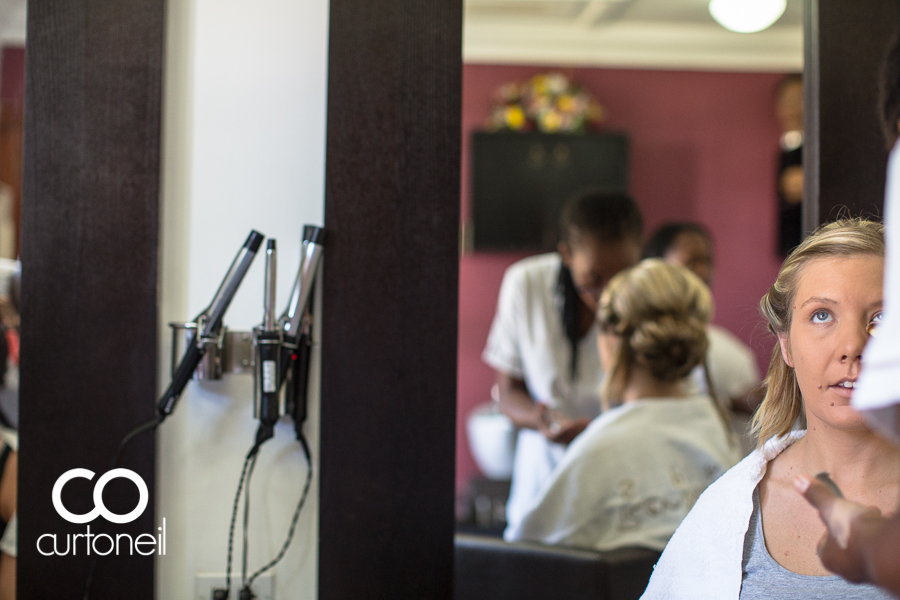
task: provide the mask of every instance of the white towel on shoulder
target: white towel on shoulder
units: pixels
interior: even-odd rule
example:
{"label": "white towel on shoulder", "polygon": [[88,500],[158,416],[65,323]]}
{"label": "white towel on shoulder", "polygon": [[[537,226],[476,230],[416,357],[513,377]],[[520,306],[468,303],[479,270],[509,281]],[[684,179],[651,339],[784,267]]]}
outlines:
{"label": "white towel on shoulder", "polygon": [[752,493],[766,472],[767,463],[804,435],[806,431],[794,431],[784,436],[769,440],[762,449],[754,451],[715,482],[704,492],[674,534],[656,566],[642,600],[666,599],[715,600],[739,598],[742,579],[743,543],[753,508]]}

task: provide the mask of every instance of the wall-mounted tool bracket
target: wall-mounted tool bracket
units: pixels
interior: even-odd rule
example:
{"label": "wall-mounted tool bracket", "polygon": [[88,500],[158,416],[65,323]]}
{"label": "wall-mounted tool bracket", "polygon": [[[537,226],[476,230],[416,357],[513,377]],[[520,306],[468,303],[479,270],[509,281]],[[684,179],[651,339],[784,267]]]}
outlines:
{"label": "wall-mounted tool bracket", "polygon": [[[206,346],[206,351],[194,374],[194,380],[220,380],[224,374],[252,374],[255,366],[253,342],[253,334],[248,331],[233,331],[223,326],[216,337],[203,337],[195,343]],[[186,322],[173,322],[168,325],[172,328],[172,359],[171,368],[173,373],[177,366],[177,358],[183,355],[187,344],[192,343],[198,330],[202,330],[202,317],[198,321]]]}

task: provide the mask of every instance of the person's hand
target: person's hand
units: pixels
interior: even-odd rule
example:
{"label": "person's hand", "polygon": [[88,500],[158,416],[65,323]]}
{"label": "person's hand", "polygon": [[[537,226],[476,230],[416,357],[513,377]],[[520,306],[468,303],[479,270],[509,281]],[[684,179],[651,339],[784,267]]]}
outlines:
{"label": "person's hand", "polygon": [[871,543],[885,526],[886,520],[876,508],[863,506],[837,496],[825,483],[804,475],[797,475],[794,480],[795,487],[818,512],[827,529],[818,546],[818,553],[823,565],[830,571],[837,574],[854,583],[873,583],[868,558]]}
{"label": "person's hand", "polygon": [[585,429],[591,420],[585,418],[569,419],[560,413],[549,408],[544,403],[536,402],[535,405],[537,429],[551,442],[562,444],[568,444],[579,434]]}
{"label": "person's hand", "polygon": [[561,444],[568,444],[588,426],[590,419],[580,418],[575,419],[565,419],[552,422],[541,430],[550,441]]}

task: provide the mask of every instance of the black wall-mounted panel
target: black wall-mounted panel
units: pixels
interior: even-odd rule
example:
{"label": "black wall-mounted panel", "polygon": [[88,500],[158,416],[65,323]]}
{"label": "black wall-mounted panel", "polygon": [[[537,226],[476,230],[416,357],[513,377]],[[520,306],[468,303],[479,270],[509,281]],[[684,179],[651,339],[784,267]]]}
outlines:
{"label": "black wall-mounted panel", "polygon": [[557,241],[557,226],[562,205],[572,196],[585,188],[597,187],[626,192],[628,187],[627,138],[620,134],[585,135],[501,132],[495,133],[473,133],[472,203],[474,250],[553,250]]}

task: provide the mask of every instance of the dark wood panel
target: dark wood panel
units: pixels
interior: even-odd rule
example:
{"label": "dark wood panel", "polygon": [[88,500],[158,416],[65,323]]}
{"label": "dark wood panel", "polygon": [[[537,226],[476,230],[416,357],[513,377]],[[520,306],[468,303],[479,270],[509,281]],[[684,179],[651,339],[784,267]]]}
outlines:
{"label": "dark wood panel", "polygon": [[330,34],[325,224],[329,236],[325,250],[322,355],[319,599],[344,600],[348,598],[445,599],[452,598],[455,409],[457,321],[462,1],[458,0],[332,0],[330,12]]}
{"label": "dark wood panel", "polygon": [[878,99],[879,68],[888,44],[900,23],[900,0],[867,0],[864,6],[856,0],[805,0],[806,20],[805,47],[804,204],[804,229],[808,232],[821,223],[834,220],[846,206],[850,215],[882,214],[887,153],[879,118]]}
{"label": "dark wood panel", "polygon": [[[57,515],[51,503],[51,488],[58,477],[69,468],[82,467],[96,472],[95,480],[108,469],[117,444],[126,432],[153,416],[156,383],[157,259],[161,84],[164,12],[163,0],[91,0],[75,3],[29,0],[22,231],[21,446],[19,496],[19,546],[18,577],[20,598],[81,599],[89,565],[87,556],[44,557],[36,551],[36,540],[42,533],[84,533],[85,525],[70,525]],[[108,557],[99,560],[91,599],[153,598],[153,557]],[[139,519],[127,525],[109,525],[100,517],[90,529],[136,534],[154,531],[154,439],[151,433],[133,442],[121,464],[141,474],[150,489],[151,504]],[[123,481],[110,485],[104,497],[110,508],[124,514],[136,505],[136,488]],[[74,513],[90,510],[92,484],[82,480],[69,485],[63,498]]]}

